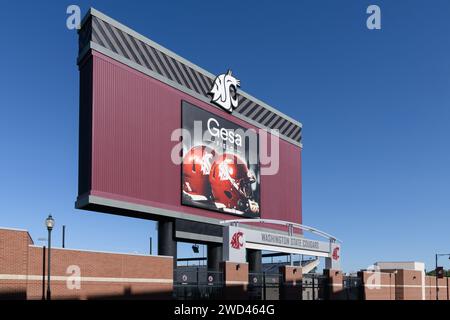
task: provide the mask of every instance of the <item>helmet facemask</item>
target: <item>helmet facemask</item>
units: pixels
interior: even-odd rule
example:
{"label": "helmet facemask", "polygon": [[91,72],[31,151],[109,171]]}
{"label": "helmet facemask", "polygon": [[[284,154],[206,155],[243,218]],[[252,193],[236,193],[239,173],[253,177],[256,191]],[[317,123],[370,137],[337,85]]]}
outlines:
{"label": "helmet facemask", "polygon": [[256,181],[255,177],[252,175],[250,171],[248,173],[248,177],[240,179],[237,184],[239,186],[236,188],[245,198],[250,199],[252,198],[253,194],[252,184]]}

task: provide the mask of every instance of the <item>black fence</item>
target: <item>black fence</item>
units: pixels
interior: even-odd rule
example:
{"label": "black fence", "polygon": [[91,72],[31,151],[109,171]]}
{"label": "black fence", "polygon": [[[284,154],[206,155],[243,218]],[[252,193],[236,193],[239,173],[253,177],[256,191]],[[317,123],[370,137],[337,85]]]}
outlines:
{"label": "black fence", "polygon": [[223,296],[224,291],[223,272],[209,271],[205,268],[186,267],[182,267],[175,270],[174,275],[173,295],[174,299],[183,300],[219,299],[224,297]]}
{"label": "black fence", "polygon": [[250,300],[279,300],[280,294],[280,289],[281,277],[279,273],[271,273],[264,272],[260,273],[249,273],[249,281],[247,290],[248,294]]}
{"label": "black fence", "polygon": [[326,291],[327,279],[324,275],[318,274],[304,274],[302,280],[302,288],[301,286],[302,294],[302,300],[322,300],[326,299]]}
{"label": "black fence", "polygon": [[361,278],[357,276],[344,276],[343,279],[343,298],[347,300],[362,300],[363,298],[363,286]]}
{"label": "black fence", "polygon": [[[223,299],[225,293],[223,273],[215,271],[209,271],[204,267],[178,267],[174,273],[173,298],[181,300]],[[262,272],[260,273],[249,273],[247,292],[248,299],[253,300],[279,300],[283,284],[281,274],[272,272]],[[285,291],[283,291],[286,299],[317,300],[325,300],[329,298],[330,290],[328,278],[321,274],[314,273],[310,274],[303,274],[302,282],[298,283],[298,287],[291,287],[287,297]],[[334,299],[347,300],[359,300],[363,299],[363,286],[360,278],[356,276],[343,276],[342,288],[339,293],[334,295]]]}

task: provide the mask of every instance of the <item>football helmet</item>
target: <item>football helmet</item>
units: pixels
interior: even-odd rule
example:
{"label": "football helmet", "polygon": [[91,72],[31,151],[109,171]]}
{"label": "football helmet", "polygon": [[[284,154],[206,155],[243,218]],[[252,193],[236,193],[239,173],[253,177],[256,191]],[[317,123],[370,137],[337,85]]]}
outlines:
{"label": "football helmet", "polygon": [[183,173],[183,192],[191,197],[191,199],[196,201],[203,200],[210,200],[212,195],[209,180],[210,171],[216,154],[214,150],[204,145],[199,145],[191,148],[186,154],[183,159],[182,169]]}
{"label": "football helmet", "polygon": [[215,160],[211,168],[209,179],[212,191],[212,194],[217,205],[219,204],[225,208],[237,210],[245,212],[249,210],[249,204],[252,198],[252,189],[251,184],[255,182],[256,178],[248,168],[244,161],[234,154],[224,153]]}

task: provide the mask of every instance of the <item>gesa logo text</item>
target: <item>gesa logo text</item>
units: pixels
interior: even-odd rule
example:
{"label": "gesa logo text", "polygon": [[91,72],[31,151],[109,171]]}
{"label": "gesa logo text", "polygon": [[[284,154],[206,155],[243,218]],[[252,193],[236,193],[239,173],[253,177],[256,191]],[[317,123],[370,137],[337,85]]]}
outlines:
{"label": "gesa logo text", "polygon": [[217,120],[213,118],[209,118],[207,122],[207,128],[209,132],[212,136],[217,137],[223,140],[224,141],[228,141],[233,144],[235,143],[236,145],[241,147],[242,145],[242,138],[239,134],[234,132],[234,130],[230,129],[220,128],[220,124]]}

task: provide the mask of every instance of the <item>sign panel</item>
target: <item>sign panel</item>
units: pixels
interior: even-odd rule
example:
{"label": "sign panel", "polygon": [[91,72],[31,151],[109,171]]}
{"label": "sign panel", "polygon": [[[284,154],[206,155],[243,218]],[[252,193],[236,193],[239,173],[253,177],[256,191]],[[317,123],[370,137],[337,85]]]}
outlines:
{"label": "sign panel", "polygon": [[302,237],[292,236],[275,233],[265,232],[257,230],[249,229],[246,232],[246,242],[270,246],[273,246],[275,249],[282,250],[282,248],[288,248],[300,250],[304,250],[324,253],[328,253],[330,250],[330,243],[316,240],[307,239]]}
{"label": "sign panel", "polygon": [[242,262],[242,263],[246,262],[246,236],[248,229],[230,226],[224,228],[223,239],[224,243],[223,248],[223,261]]}
{"label": "sign panel", "polygon": [[182,179],[182,204],[250,218],[260,218],[260,176],[258,134],[253,130],[248,130],[239,126],[232,122],[183,101],[182,108],[183,148]]}
{"label": "sign panel", "polygon": [[325,260],[325,268],[327,269],[340,270],[341,268],[341,248],[340,244],[336,243],[331,243],[330,252],[330,256],[326,259]]}
{"label": "sign panel", "polygon": [[260,249],[277,252],[295,253],[300,251],[312,255],[326,257],[332,264],[334,269],[339,269],[340,259],[340,248],[339,244],[309,239],[301,237],[285,235],[284,234],[274,233],[234,226],[228,226],[224,228],[223,240],[224,242],[224,249],[223,253],[225,261],[242,262],[246,262],[246,249]]}

